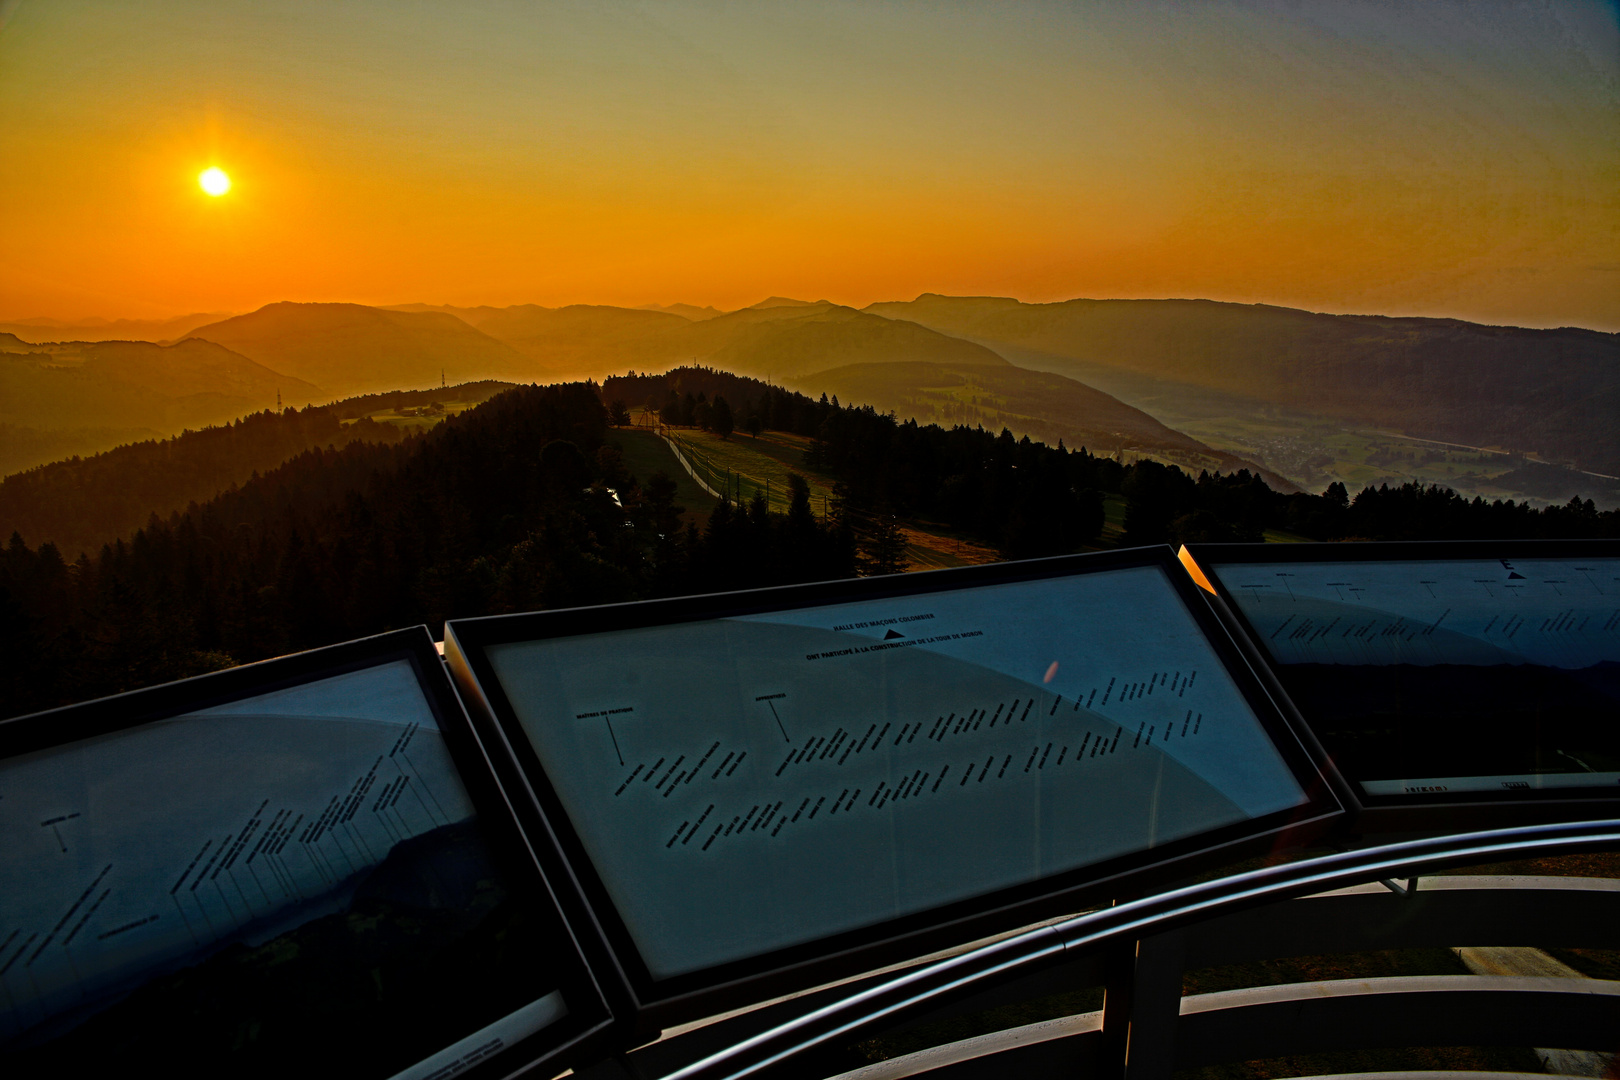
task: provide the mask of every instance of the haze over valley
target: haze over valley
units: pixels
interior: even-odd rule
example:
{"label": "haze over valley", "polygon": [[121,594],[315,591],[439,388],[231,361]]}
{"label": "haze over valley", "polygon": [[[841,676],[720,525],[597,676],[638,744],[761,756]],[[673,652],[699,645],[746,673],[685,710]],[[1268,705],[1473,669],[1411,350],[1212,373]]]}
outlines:
{"label": "haze over valley", "polygon": [[1191,301],[1092,301],[1029,305],[1009,298],[925,296],[855,308],[775,297],[729,313],[675,303],[664,310],[603,305],[478,307],[281,302],[190,328],[178,341],[158,334],[189,322],[148,324],[146,341],[48,341],[42,324],[13,324],[36,335],[0,334],[0,469],[6,473],[231,420],[267,408],[323,404],[354,396],[486,380],[514,383],[579,380],[698,364],[928,423],[977,426],[1129,458],[1148,456],[1198,472],[1254,468],[1280,491],[1420,479],[1444,483],[1464,494],[1561,502],[1572,496],[1616,502],[1620,454],[1620,339],[1612,333],[1485,326],[1453,320],[1321,315],[1273,306]]}

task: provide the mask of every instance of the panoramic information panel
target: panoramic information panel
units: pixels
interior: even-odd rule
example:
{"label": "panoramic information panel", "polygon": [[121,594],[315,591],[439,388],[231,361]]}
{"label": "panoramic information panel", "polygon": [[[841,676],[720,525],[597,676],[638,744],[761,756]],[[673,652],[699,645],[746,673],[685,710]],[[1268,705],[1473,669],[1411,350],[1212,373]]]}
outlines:
{"label": "panoramic information panel", "polygon": [[1212,546],[1192,553],[1245,620],[1256,644],[1270,657],[1288,693],[1340,768],[1371,797],[1406,797],[1592,788],[1620,790],[1620,558],[1380,558],[1375,548],[1354,559],[1233,560],[1233,551]]}
{"label": "panoramic information panel", "polygon": [[[451,623],[449,656],[470,655],[489,699],[531,749],[649,976],[654,982],[726,965],[1159,849],[1188,838],[1296,813],[1307,805],[1296,756],[1287,761],[1203,629],[1170,577],[1181,572],[1156,562],[1083,573],[1084,557],[1047,577],[956,588],[958,570],[929,575],[909,594],[556,637],[535,637],[536,617]],[[543,625],[555,631],[579,626],[566,612]],[[736,594],[740,603],[772,594]]]}
{"label": "panoramic information panel", "polygon": [[[11,1075],[107,1061],[160,1064],[170,1073],[450,1077],[552,1026],[566,1027],[578,964],[565,937],[486,836],[409,650],[396,647],[379,662],[0,760],[0,1062]],[[12,723],[69,724],[71,710]]]}

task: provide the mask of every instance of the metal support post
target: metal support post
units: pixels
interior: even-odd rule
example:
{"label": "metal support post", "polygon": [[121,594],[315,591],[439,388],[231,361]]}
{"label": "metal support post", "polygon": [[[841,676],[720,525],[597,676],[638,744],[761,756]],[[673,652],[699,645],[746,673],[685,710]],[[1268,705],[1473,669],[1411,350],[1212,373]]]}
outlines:
{"label": "metal support post", "polygon": [[1103,1045],[1100,1057],[1100,1075],[1123,1080],[1168,1080],[1175,1062],[1175,1039],[1181,1001],[1185,951],[1184,931],[1177,930],[1119,945],[1108,960],[1103,1023]]}

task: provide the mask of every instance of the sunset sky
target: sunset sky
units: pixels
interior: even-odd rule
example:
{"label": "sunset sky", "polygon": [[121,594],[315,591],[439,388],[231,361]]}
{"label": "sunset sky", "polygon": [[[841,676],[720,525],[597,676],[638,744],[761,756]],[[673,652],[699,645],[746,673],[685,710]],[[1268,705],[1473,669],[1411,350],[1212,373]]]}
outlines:
{"label": "sunset sky", "polygon": [[[405,303],[690,303],[732,308],[775,294],[859,304],[936,292],[1024,298],[1202,296],[1336,311],[1450,315],[1490,322],[1620,329],[1620,30],[1614,5],[1451,3],[964,4],[480,3],[0,0],[0,317],[154,317],[193,311],[243,311],[281,299]],[[216,199],[197,183],[205,168],[224,169],[233,187]]]}

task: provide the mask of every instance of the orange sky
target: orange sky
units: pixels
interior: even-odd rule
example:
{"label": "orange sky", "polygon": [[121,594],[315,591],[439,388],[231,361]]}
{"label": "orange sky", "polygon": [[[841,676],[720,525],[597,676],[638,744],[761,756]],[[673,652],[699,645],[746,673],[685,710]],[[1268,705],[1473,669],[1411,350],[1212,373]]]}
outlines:
{"label": "orange sky", "polygon": [[[1620,34],[1611,5],[1264,3],[1041,5],[939,4],[437,4],[0,1],[0,317],[152,317],[194,311],[245,311],[276,299],[476,304],[686,302],[732,308],[775,294],[860,304],[930,291],[1023,297],[1197,296],[1344,311],[1453,315],[1492,322],[1620,329]],[[219,200],[202,194],[195,177],[211,164],[228,170],[236,187]]]}

